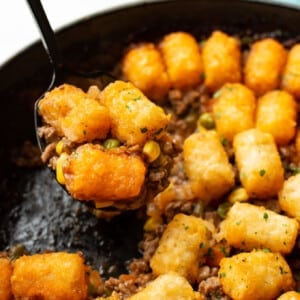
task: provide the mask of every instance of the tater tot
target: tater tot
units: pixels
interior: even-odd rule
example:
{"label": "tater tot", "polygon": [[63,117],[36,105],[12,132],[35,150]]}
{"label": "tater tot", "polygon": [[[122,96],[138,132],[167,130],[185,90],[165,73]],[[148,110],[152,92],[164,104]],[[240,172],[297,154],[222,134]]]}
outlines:
{"label": "tater tot", "polygon": [[137,46],[129,50],[124,57],[122,63],[122,70],[126,78],[131,82],[138,88],[148,97],[152,100],[162,100],[167,94],[169,90],[170,86],[169,78],[164,65],[160,52],[158,51],[153,43],[146,43]]}
{"label": "tater tot", "polygon": [[287,62],[283,73],[281,85],[282,89],[290,93],[296,97],[296,98],[300,98],[300,44],[296,44],[296,45],[292,47],[288,54]]}
{"label": "tater tot", "polygon": [[256,119],[256,128],[260,129],[261,131],[268,132],[273,136],[277,145],[287,145],[294,137],[296,132],[297,118],[297,105],[295,100],[293,96],[288,93],[284,91],[275,90],[267,93],[260,98],[259,99],[257,104]]}
{"label": "tater tot", "polygon": [[273,300],[282,292],[291,290],[295,285],[291,271],[289,266],[281,254],[264,251],[255,250],[249,253],[241,253],[228,258],[222,258],[218,275],[224,292],[234,300],[248,300],[252,299],[259,300]]}
{"label": "tater tot", "polygon": [[63,172],[65,179],[65,185],[70,194],[76,199],[81,200],[92,200],[96,202],[117,201],[131,198],[139,195],[144,183],[146,168],[141,158],[134,155],[129,155],[117,149],[113,149],[103,150],[99,145],[86,144],[79,147],[67,158],[63,164]]}
{"label": "tater tot", "polygon": [[96,139],[102,139],[106,137],[110,127],[110,119],[108,109],[102,105],[96,100],[89,96],[80,89],[72,85],[64,84],[47,93],[39,103],[39,111],[46,123],[47,123],[54,127],[60,136],[66,136],[70,141],[79,143]]}
{"label": "tater tot", "polygon": [[64,136],[68,138],[70,141],[79,143],[84,142],[92,141],[96,139],[103,139],[106,137],[110,127],[110,119],[108,109],[102,105],[100,105],[96,100],[89,98],[84,101],[80,102],[77,106],[73,108],[67,116],[61,120],[61,128]]}
{"label": "tater tot", "polygon": [[295,291],[290,291],[288,292],[287,292],[283,294],[279,297],[278,296],[277,300],[300,300],[300,293]]}
{"label": "tater tot", "polygon": [[241,55],[240,46],[238,40],[222,32],[218,31],[214,31],[204,44],[202,53],[205,77],[205,84],[210,90],[215,91],[221,87],[226,83],[236,83],[241,81]]}
{"label": "tater tot", "polygon": [[155,275],[159,275],[167,273],[171,271],[175,272],[193,282],[196,281],[199,270],[199,263],[207,251],[209,236],[209,232],[204,221],[200,218],[193,216],[189,216],[182,214],[177,214],[167,226],[159,243],[158,247],[150,261],[150,265]]}
{"label": "tater tot", "polygon": [[203,66],[202,59],[199,46],[195,38],[191,34],[183,32],[175,32],[165,36],[160,44],[160,48],[165,62],[172,87],[180,89],[189,88],[195,86],[200,83],[201,79],[201,75],[203,75]]}
{"label": "tater tot", "polygon": [[213,106],[213,113],[217,131],[219,135],[225,138],[232,143],[233,137],[239,132],[255,127],[255,116],[256,100],[251,90],[243,85],[238,83],[233,84],[226,84],[217,92],[216,101]]}
{"label": "tater tot", "polygon": [[70,112],[72,108],[79,104],[84,96],[85,98],[85,93],[81,89],[69,84],[64,84],[46,93],[43,98],[39,101],[38,110],[43,117],[46,122],[54,127],[61,133],[60,126],[60,120],[64,117]]}
{"label": "tater tot", "polygon": [[18,299],[45,299],[68,300],[83,300],[87,299],[87,291],[88,289],[84,262],[82,257],[78,254],[73,254],[61,252],[55,253],[37,254],[30,256],[23,256],[15,261],[14,266],[13,274],[11,278],[12,289],[14,296]]}
{"label": "tater tot", "polygon": [[233,143],[235,158],[241,182],[250,197],[265,199],[269,197],[276,196],[283,184],[284,178],[284,171],[276,145],[273,137],[271,134],[263,132],[257,129],[250,129],[237,134],[234,139]]}
{"label": "tater tot", "polygon": [[197,292],[194,292],[193,289],[187,280],[183,277],[175,273],[171,272],[167,274],[161,275],[151,282],[143,289],[136,294],[128,298],[128,300],[148,300],[153,299],[173,300],[201,300],[205,299]]}
{"label": "tater tot", "polygon": [[244,72],[244,78],[246,86],[253,90],[256,95],[260,96],[267,92],[279,87],[282,73],[286,62],[287,54],[285,48],[277,41],[271,38],[266,38],[252,44],[250,52],[246,60]]}
{"label": "tater tot", "polygon": [[237,203],[232,206],[227,215],[225,220],[221,224],[221,232],[224,237],[231,246],[245,250],[251,250],[255,248],[267,248],[274,252],[279,252],[283,254],[290,253],[294,247],[298,232],[298,222],[294,219],[276,213],[263,207],[261,207],[246,203]]}
{"label": "tater tot", "polygon": [[11,289],[11,281],[12,271],[13,269],[10,261],[6,258],[0,258],[0,300],[11,300],[13,297]]}
{"label": "tater tot", "polygon": [[298,175],[292,176],[285,181],[281,190],[279,193],[279,204],[281,209],[288,215],[292,217],[295,217],[299,222],[300,220],[300,174],[296,174]]}
{"label": "tater tot", "polygon": [[102,91],[101,98],[102,103],[108,108],[112,121],[111,129],[114,136],[127,145],[144,144],[147,140],[159,138],[164,131],[169,121],[171,116],[166,114],[163,109],[152,102],[138,89],[133,84],[121,81],[117,81],[110,84]]}
{"label": "tater tot", "polygon": [[189,179],[193,193],[202,200],[209,202],[217,200],[234,186],[234,172],[226,153],[220,141],[220,139],[216,132],[212,131],[201,132],[193,134],[184,141],[183,151],[184,159],[184,165],[187,176]]}

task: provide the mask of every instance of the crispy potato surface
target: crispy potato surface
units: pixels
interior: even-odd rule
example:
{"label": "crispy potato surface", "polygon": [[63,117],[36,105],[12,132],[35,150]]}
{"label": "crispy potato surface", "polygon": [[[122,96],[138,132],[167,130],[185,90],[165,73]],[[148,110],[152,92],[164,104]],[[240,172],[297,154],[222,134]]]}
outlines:
{"label": "crispy potato surface", "polygon": [[269,92],[264,95],[258,100],[256,116],[256,127],[262,131],[271,133],[275,140],[276,144],[281,145],[287,145],[294,137],[296,132],[297,118],[297,104],[293,96],[286,92],[277,90]]}
{"label": "crispy potato surface", "polygon": [[141,158],[135,155],[129,155],[122,151],[117,149],[111,149],[105,150],[98,145],[86,144],[77,148],[69,157],[65,162],[63,166],[63,171],[65,178],[65,184],[67,189],[74,198],[80,200],[92,200],[96,202],[117,201],[125,200],[139,195],[144,183],[146,168]]}
{"label": "crispy potato surface", "polygon": [[152,100],[160,100],[164,99],[167,94],[169,90],[170,86],[169,78],[165,68],[161,54],[153,43],[144,43],[146,44],[141,44],[129,50],[124,57],[122,63],[122,70],[126,78],[131,82],[138,88],[148,97]]}
{"label": "crispy potato surface", "polygon": [[297,99],[300,98],[300,44],[295,44],[291,49],[288,54],[287,62],[283,73],[281,85],[282,89],[290,93],[296,97]]}
{"label": "crispy potato surface", "polygon": [[11,282],[10,282],[13,270],[11,263],[8,258],[0,258],[0,300],[9,300],[13,299],[13,297],[11,287]]}
{"label": "crispy potato surface", "polygon": [[12,289],[14,296],[18,299],[45,299],[68,300],[83,300],[87,299],[87,283],[83,258],[78,254],[72,254],[61,252],[55,252],[57,253],[37,254],[30,256],[23,256],[15,261],[14,266],[13,274],[11,278]]}
{"label": "crispy potato surface", "polygon": [[267,92],[279,87],[280,83],[281,76],[286,62],[287,54],[285,49],[282,44],[275,40],[271,38],[266,38],[252,44],[251,49],[246,61],[245,66],[244,73],[244,78],[246,86],[253,90],[256,95],[260,96]]}
{"label": "crispy potato surface", "polygon": [[183,150],[185,171],[191,183],[191,187],[195,195],[206,202],[209,202],[217,200],[234,186],[234,173],[231,164],[229,163],[227,155],[220,141],[219,137],[215,131],[203,131],[201,132],[192,134],[185,140]]}
{"label": "crispy potato surface", "polygon": [[220,31],[214,31],[204,44],[202,53],[205,77],[205,84],[210,90],[215,91],[220,88],[226,83],[236,83],[241,81],[241,55],[240,46],[238,40]]}
{"label": "crispy potato surface", "polygon": [[288,215],[292,217],[295,217],[299,222],[300,220],[300,200],[299,202],[300,196],[300,174],[296,174],[296,175],[290,177],[286,180],[285,181],[281,190],[279,193],[279,204],[281,209]]}
{"label": "crispy potato surface", "polygon": [[283,294],[278,298],[276,299],[279,300],[300,300],[300,296],[299,292],[293,291],[289,291]]}
{"label": "crispy potato surface", "polygon": [[256,100],[252,91],[242,84],[236,83],[233,84],[227,83],[216,94],[216,101],[213,106],[213,112],[214,118],[216,125],[216,129],[220,136],[225,138],[231,142],[236,134],[240,132],[255,127],[255,116]]}
{"label": "crispy potato surface", "polygon": [[66,136],[70,141],[79,143],[89,141],[96,139],[102,139],[106,137],[110,127],[110,119],[108,110],[96,100],[89,96],[80,89],[72,85],[64,84],[47,93],[39,103],[39,112],[47,123],[54,127],[60,136]]}
{"label": "crispy potato surface", "polygon": [[250,197],[265,199],[269,197],[276,196],[283,184],[284,178],[284,172],[281,160],[273,137],[271,134],[263,132],[257,129],[249,129],[236,135],[233,142],[235,157],[241,182]]}
{"label": "crispy potato surface", "polygon": [[201,82],[201,76],[203,73],[203,64],[199,46],[195,38],[191,34],[184,32],[176,32],[165,35],[159,46],[163,56],[165,62],[172,87],[182,89],[193,87]]}
{"label": "crispy potato surface", "polygon": [[203,220],[199,218],[182,214],[177,214],[167,226],[159,243],[158,247],[150,261],[150,265],[155,275],[160,275],[172,271],[177,273],[191,281],[195,281],[198,273],[199,263],[203,258],[208,246],[209,232]]}
{"label": "crispy potato surface", "polygon": [[170,272],[167,274],[161,275],[147,285],[146,287],[136,294],[130,297],[128,300],[146,300],[153,299],[176,300],[203,300],[203,299],[198,292],[194,292],[193,289],[187,280],[183,277],[175,273]]}
{"label": "crispy potato surface", "polygon": [[121,81],[117,81],[110,84],[102,91],[101,98],[102,103],[108,108],[112,121],[112,134],[118,138],[119,140],[128,145],[143,144],[148,140],[153,139],[158,139],[164,131],[169,121],[171,116],[166,114],[163,109],[152,102],[138,89],[133,84]]}
{"label": "crispy potato surface", "polygon": [[283,254],[290,253],[294,247],[298,232],[299,226],[296,220],[261,207],[246,203],[237,203],[232,206],[227,215],[225,220],[221,224],[221,233],[227,241],[229,245],[245,250],[251,250],[255,248],[267,248],[274,252],[279,252]]}
{"label": "crispy potato surface", "polygon": [[228,258],[224,258],[221,260],[219,272],[218,274],[225,293],[235,300],[247,300],[251,299],[260,300],[271,300],[275,298],[282,292],[291,290],[295,285],[291,271],[289,266],[283,257],[279,254],[259,250],[255,250],[249,253],[241,253]]}

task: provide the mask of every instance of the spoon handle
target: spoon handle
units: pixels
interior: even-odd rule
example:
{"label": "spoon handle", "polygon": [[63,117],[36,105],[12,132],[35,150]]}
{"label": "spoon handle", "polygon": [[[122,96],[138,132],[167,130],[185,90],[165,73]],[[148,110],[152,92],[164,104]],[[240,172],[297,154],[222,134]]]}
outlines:
{"label": "spoon handle", "polygon": [[62,62],[61,55],[58,49],[56,40],[54,32],[49,22],[40,0],[27,0],[28,3],[35,20],[40,30],[41,34],[41,38],[45,49],[49,57],[49,59],[52,65],[54,70],[54,76],[53,80],[55,80],[55,76],[58,72],[58,69],[62,66]]}

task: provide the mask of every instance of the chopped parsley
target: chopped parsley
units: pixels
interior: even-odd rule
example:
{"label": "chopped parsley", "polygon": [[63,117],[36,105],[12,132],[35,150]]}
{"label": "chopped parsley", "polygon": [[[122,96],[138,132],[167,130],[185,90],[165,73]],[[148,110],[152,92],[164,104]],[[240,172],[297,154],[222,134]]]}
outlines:
{"label": "chopped parsley", "polygon": [[227,146],[228,145],[228,141],[224,136],[221,141],[221,142],[223,146]]}
{"label": "chopped parsley", "polygon": [[267,172],[263,169],[262,168],[259,172],[259,174],[262,178],[265,174]]}
{"label": "chopped parsley", "polygon": [[146,133],[148,131],[147,127],[142,127],[144,128],[140,128],[141,133]]}
{"label": "chopped parsley", "polygon": [[202,249],[205,247],[205,243],[203,242],[201,242],[199,246],[201,250]]}
{"label": "chopped parsley", "polygon": [[288,272],[284,270],[282,266],[279,266],[280,271],[281,272],[279,273],[283,275],[288,273]]}
{"label": "chopped parsley", "polygon": [[265,212],[264,211],[263,217],[265,221],[267,221],[269,217],[267,213]]}

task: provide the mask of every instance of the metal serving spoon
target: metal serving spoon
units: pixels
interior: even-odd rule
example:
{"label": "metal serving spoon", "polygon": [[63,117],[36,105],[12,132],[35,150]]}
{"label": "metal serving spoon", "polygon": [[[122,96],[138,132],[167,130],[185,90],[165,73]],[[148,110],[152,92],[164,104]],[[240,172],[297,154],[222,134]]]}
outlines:
{"label": "metal serving spoon", "polygon": [[[46,92],[63,83],[62,78],[69,74],[71,78],[75,76],[81,80],[87,80],[96,79],[98,86],[102,89],[109,83],[116,80],[114,76],[104,71],[100,70],[89,72],[83,72],[66,67],[63,63],[62,57],[57,45],[56,39],[40,0],[27,0],[27,1],[39,28],[41,33],[41,38],[45,49],[48,55],[52,68],[52,77],[49,85],[46,91],[36,101],[34,107],[34,123],[37,142],[39,148],[42,154],[45,151],[47,144],[39,134],[39,129],[43,124],[42,119],[38,112],[39,101],[43,98]],[[114,216],[119,214],[119,210],[107,207],[100,209],[95,208],[89,201],[84,201],[85,204],[92,209],[92,211],[96,216],[109,219]],[[69,194],[66,188],[61,185],[68,194]]]}
{"label": "metal serving spoon", "polygon": [[43,7],[40,0],[27,0],[30,8],[41,33],[41,38],[44,47],[48,55],[50,62],[52,66],[52,77],[49,85],[47,89],[43,95],[35,102],[34,109],[34,122],[36,135],[38,146],[42,154],[47,145],[38,134],[38,128],[42,125],[42,121],[38,113],[38,106],[39,102],[43,97],[46,92],[63,83],[60,81],[63,75],[69,74],[75,76],[85,79],[93,79],[97,78],[97,83],[101,84],[101,89],[109,83],[116,79],[110,74],[101,70],[98,70],[90,72],[83,72],[76,70],[71,69],[66,67],[63,63],[62,57],[60,52],[58,48],[54,32],[49,22]]}

